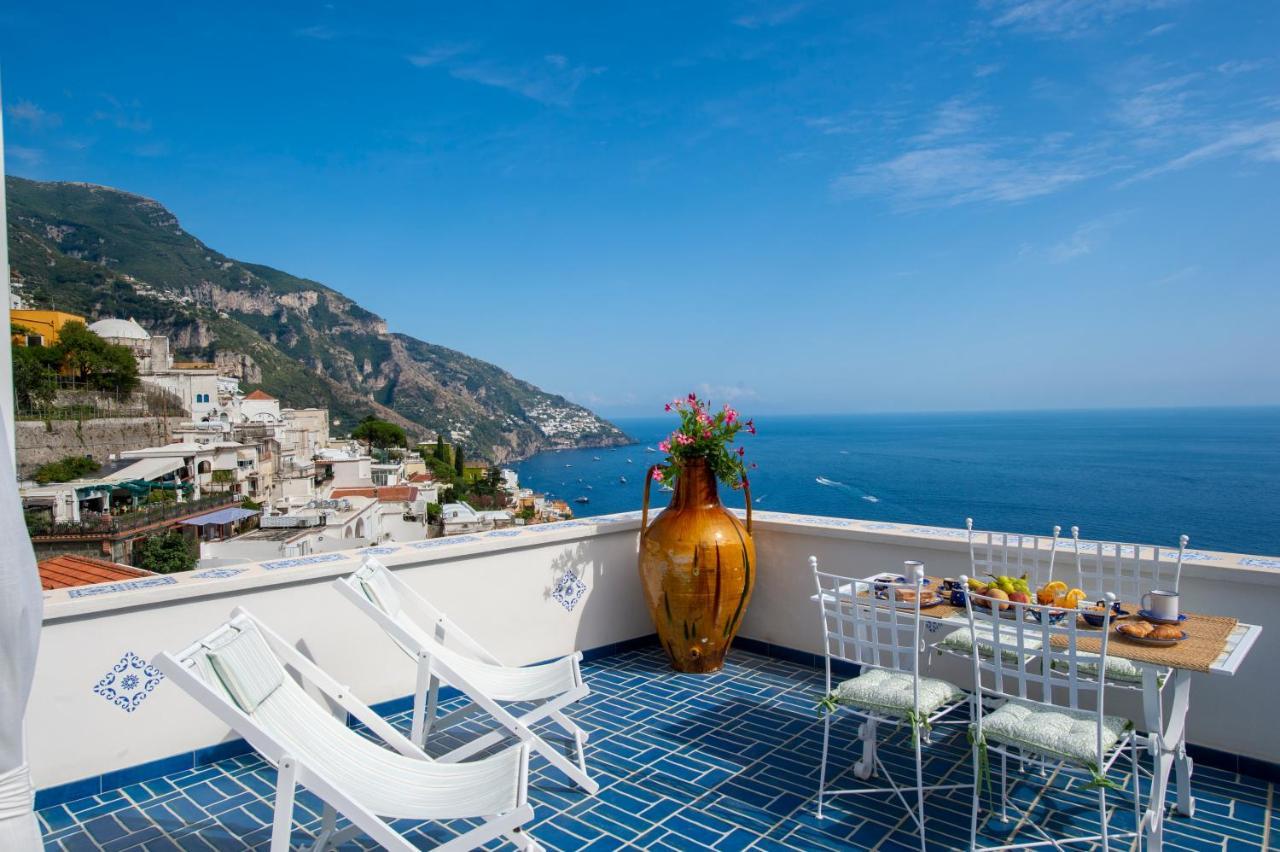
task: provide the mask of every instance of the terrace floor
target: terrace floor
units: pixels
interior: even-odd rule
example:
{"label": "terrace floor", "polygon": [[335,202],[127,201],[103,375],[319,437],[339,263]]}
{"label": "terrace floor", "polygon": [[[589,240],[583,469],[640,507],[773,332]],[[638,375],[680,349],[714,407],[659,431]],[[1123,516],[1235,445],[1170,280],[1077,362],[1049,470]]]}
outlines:
{"label": "terrace floor", "polygon": [[[673,674],[657,648],[629,652],[587,664],[584,671],[594,693],[573,714],[592,734],[586,757],[603,788],[593,798],[572,787],[535,755],[529,793],[537,812],[530,834],[550,849],[919,849],[914,827],[897,801],[886,796],[845,798],[828,804],[826,819],[817,820],[813,802],[822,732],[814,701],[821,690],[821,673],[815,669],[736,651],[723,672],[708,677]],[[235,850],[268,848],[275,772],[251,754],[39,811],[47,848],[71,850]],[[1168,848],[1229,850],[1280,847],[1273,785],[1250,777],[1198,766],[1193,783],[1198,805],[1195,819],[1175,818],[1166,824]],[[1033,805],[1032,818],[1051,831],[1071,824],[1078,832],[1095,823],[1096,795],[1080,791],[1083,781],[1053,773],[1048,792],[1040,796],[1041,779],[1033,775],[1012,787],[1012,799]],[[968,847],[969,791],[938,792],[928,800],[930,848],[956,849]],[[970,777],[967,743],[962,733],[943,739],[937,732],[927,753],[929,776],[962,782]],[[850,786],[854,727],[848,716],[836,729],[833,765]],[[452,837],[463,824],[398,824],[417,845],[427,848]],[[306,822],[294,828],[294,847],[303,846],[318,826],[321,805],[304,790],[298,799]],[[1032,830],[1017,822],[992,820],[982,831],[987,840],[1034,839]],[[882,753],[887,763],[911,767],[909,731],[902,729]],[[1132,808],[1118,795],[1114,827],[1132,827]],[[368,840],[345,845],[344,849],[372,848]],[[391,719],[407,731],[407,713]]]}

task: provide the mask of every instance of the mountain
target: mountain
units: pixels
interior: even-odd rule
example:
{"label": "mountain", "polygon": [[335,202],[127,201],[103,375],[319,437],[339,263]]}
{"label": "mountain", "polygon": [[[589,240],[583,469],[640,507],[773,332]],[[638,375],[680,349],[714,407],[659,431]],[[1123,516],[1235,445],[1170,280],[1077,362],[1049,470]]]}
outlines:
{"label": "mountain", "polygon": [[582,407],[542,390],[487,362],[389,330],[384,320],[331,288],[266,266],[239,261],[217,252],[183,229],[175,215],[158,202],[120,190],[85,183],[43,182],[7,177],[10,253],[14,291],[31,307],[55,307],[91,318],[132,317],[154,334],[166,334],[179,360],[215,362],[227,373],[239,376],[246,391],[258,386],[290,406],[327,406],[343,430],[370,413],[401,425],[418,438],[440,430],[474,454],[499,462],[562,446],[604,446],[631,442],[620,429]]}

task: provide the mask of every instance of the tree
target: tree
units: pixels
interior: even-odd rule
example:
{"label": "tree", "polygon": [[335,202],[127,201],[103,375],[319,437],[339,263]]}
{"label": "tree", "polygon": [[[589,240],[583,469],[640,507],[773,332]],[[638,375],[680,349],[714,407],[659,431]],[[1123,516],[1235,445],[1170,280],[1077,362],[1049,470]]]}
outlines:
{"label": "tree", "polygon": [[351,437],[368,443],[381,449],[407,446],[407,436],[405,430],[400,426],[368,416],[352,430]]}
{"label": "tree", "polygon": [[134,547],[134,561],[137,566],[157,573],[164,574],[192,570],[198,562],[198,547],[179,531],[171,530],[165,533],[148,537]]}
{"label": "tree", "polygon": [[18,408],[28,410],[51,403],[55,399],[57,390],[57,379],[56,358],[49,349],[41,347],[30,347],[13,345],[12,356],[14,379],[14,392]]}
{"label": "tree", "polygon": [[433,456],[436,460],[443,461],[448,461],[446,450],[442,435],[438,433],[437,436]]}
{"label": "tree", "polygon": [[454,447],[454,469],[456,476],[459,481],[463,480],[465,471],[464,453],[461,445]]}
{"label": "tree", "polygon": [[68,482],[99,470],[101,465],[88,456],[69,456],[54,462],[46,463],[38,468],[33,477],[38,484],[43,485],[55,482]]}
{"label": "tree", "polygon": [[83,323],[72,321],[64,324],[59,331],[59,342],[49,350],[56,355],[58,363],[73,376],[81,380],[93,389],[127,393],[135,389],[139,383],[136,359],[127,347],[109,343],[88,329]]}

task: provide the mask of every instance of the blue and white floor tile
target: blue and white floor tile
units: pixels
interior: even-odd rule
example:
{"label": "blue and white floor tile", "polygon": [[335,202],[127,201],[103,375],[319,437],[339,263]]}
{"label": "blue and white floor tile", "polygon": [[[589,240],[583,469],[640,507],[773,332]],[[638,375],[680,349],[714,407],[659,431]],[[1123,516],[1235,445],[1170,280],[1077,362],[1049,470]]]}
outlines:
{"label": "blue and white floor tile", "polygon": [[[894,798],[861,796],[830,801],[820,821],[813,806],[822,726],[814,705],[823,685],[816,669],[736,651],[723,672],[706,677],[671,673],[659,650],[632,651],[588,664],[584,669],[594,692],[572,714],[591,732],[587,765],[602,784],[598,796],[588,797],[535,756],[529,792],[537,814],[530,833],[550,850],[652,849],[657,850],[917,850],[914,825]],[[255,756],[246,755],[39,811],[48,850],[263,850],[268,849],[275,773]],[[1174,818],[1167,825],[1167,848],[1178,850],[1280,848],[1274,789],[1265,780],[1201,767],[1193,779],[1199,807],[1195,819]],[[1044,779],[1031,774],[1011,786],[1011,800],[1030,807],[1029,818],[1050,829],[1087,831],[1096,825],[1096,797],[1081,790],[1083,780],[1058,772]],[[962,849],[968,846],[970,793],[963,790],[935,794],[928,800],[930,848]],[[927,779],[966,782],[972,778],[965,735],[936,733],[927,754]],[[464,822],[398,824],[416,845],[429,849],[465,828]],[[302,790],[293,842],[301,848],[320,824],[321,803]],[[847,718],[836,726],[833,766],[850,767],[855,759],[853,720]],[[897,731],[882,754],[889,766],[907,771],[913,767],[908,731]],[[984,822],[983,837],[1033,839],[1024,822]],[[446,751],[459,735],[484,729],[477,719],[433,739],[432,750]],[[1133,813],[1128,798],[1116,795],[1113,827],[1132,827]],[[374,849],[368,840],[349,843],[343,849]],[[407,713],[391,719],[407,731]],[[846,770],[836,783],[857,784]],[[512,848],[496,841],[487,848]]]}

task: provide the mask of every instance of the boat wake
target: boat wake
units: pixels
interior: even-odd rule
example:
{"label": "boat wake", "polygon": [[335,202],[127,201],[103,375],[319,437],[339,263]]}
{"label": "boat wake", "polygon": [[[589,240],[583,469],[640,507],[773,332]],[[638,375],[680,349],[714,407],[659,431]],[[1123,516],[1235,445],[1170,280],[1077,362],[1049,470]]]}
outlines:
{"label": "boat wake", "polygon": [[873,495],[865,493],[853,486],[824,477],[818,476],[815,481],[820,485],[838,490],[859,498],[867,502],[876,503],[880,502],[879,498]]}

